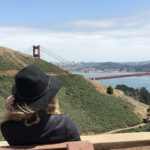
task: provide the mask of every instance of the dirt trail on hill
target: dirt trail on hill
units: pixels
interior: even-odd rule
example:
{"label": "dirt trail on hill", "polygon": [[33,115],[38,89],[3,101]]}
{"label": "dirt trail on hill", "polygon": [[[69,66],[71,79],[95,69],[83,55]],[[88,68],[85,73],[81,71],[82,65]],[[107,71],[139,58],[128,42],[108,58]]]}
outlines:
{"label": "dirt trail on hill", "polygon": [[144,118],[148,117],[147,116],[147,110],[149,106],[138,101],[131,97],[125,95],[124,92],[116,89],[113,89],[114,91],[113,95],[111,95],[107,94],[107,87],[109,86],[103,85],[104,84],[98,82],[94,80],[90,80],[88,79],[86,80],[93,84],[100,93],[105,94],[109,96],[113,96],[116,97],[121,98],[121,99],[126,101],[133,105],[135,108],[135,113],[139,115],[139,114]]}
{"label": "dirt trail on hill", "polygon": [[0,75],[12,75],[13,76],[17,74],[18,70],[1,70],[0,73]]}
{"label": "dirt trail on hill", "polygon": [[105,134],[111,134],[116,132],[125,130],[132,129],[139,127],[141,127],[145,125],[146,124],[142,123],[131,127],[122,128],[113,130],[108,132],[102,133]]}
{"label": "dirt trail on hill", "polygon": [[[7,75],[14,76],[20,71],[18,70],[0,70],[0,75]],[[56,73],[50,72],[45,73],[50,76],[51,76],[55,77],[58,76]],[[63,74],[58,74],[61,75],[69,75],[67,74],[61,73]]]}

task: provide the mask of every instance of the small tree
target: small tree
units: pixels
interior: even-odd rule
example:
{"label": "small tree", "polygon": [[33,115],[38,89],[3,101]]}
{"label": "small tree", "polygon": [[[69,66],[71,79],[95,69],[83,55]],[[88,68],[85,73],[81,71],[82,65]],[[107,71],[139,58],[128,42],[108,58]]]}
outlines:
{"label": "small tree", "polygon": [[108,94],[113,94],[113,88],[110,86],[108,86],[107,91]]}

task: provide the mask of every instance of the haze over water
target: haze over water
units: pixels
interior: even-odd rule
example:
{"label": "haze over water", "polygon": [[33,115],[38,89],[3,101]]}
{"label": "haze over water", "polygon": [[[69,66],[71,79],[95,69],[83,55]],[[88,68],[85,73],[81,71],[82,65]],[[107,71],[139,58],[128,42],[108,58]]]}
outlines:
{"label": "haze over water", "polygon": [[[116,87],[116,85],[121,84],[127,85],[127,86],[135,88],[139,88],[144,87],[148,90],[150,91],[150,76],[142,76],[138,77],[132,77],[118,78],[110,79],[102,80],[98,80],[96,81],[102,83],[106,85],[111,85],[112,87]],[[77,73],[82,75],[86,78],[94,77],[107,76],[118,74],[125,74],[125,72],[117,73],[119,72],[113,72],[107,73],[104,72],[100,73]]]}

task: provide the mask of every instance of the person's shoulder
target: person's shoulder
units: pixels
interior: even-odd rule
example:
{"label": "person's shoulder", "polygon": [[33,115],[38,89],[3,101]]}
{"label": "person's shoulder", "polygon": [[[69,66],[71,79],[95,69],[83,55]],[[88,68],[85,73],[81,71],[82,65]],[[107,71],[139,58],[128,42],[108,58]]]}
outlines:
{"label": "person's shoulder", "polygon": [[74,124],[72,120],[68,115],[64,114],[59,114],[57,115],[53,115],[50,117],[54,119],[51,120],[58,120],[63,123],[65,124],[66,128],[69,127],[73,128],[72,127],[74,128]]}
{"label": "person's shoulder", "polygon": [[50,122],[53,121],[55,122],[60,121],[58,122],[65,120],[66,120],[66,115],[62,114],[47,114],[41,117],[43,121],[45,118],[45,120],[49,120]]}
{"label": "person's shoulder", "polygon": [[52,119],[61,120],[67,120],[65,119],[69,117],[68,116],[64,114],[53,114],[53,116],[52,114],[50,118]]}
{"label": "person's shoulder", "polygon": [[54,120],[52,121],[56,120],[54,121],[62,122],[66,124],[70,124],[70,121],[72,124],[72,120],[68,115],[64,114],[53,114],[55,115],[51,115],[50,120]]}
{"label": "person's shoulder", "polygon": [[78,130],[75,124],[74,125],[74,121],[67,115],[62,116],[64,117],[66,129],[68,142],[69,141],[80,141],[81,140],[80,137]]}
{"label": "person's shoulder", "polygon": [[63,118],[67,116],[64,114],[53,114],[51,116],[53,117],[57,117],[60,118],[58,117]]}

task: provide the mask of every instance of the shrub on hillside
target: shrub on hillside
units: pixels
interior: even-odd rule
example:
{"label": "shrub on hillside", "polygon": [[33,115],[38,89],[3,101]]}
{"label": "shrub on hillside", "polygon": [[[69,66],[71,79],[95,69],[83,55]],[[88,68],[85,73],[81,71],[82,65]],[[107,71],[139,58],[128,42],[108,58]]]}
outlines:
{"label": "shrub on hillside", "polygon": [[113,94],[113,89],[110,85],[107,89],[107,93],[109,94]]}
{"label": "shrub on hillside", "polygon": [[140,101],[141,102],[149,105],[150,103],[150,93],[145,87],[134,89],[136,88],[129,87],[125,85],[117,85],[116,88],[117,89],[124,91],[124,93],[128,96],[130,96]]}

